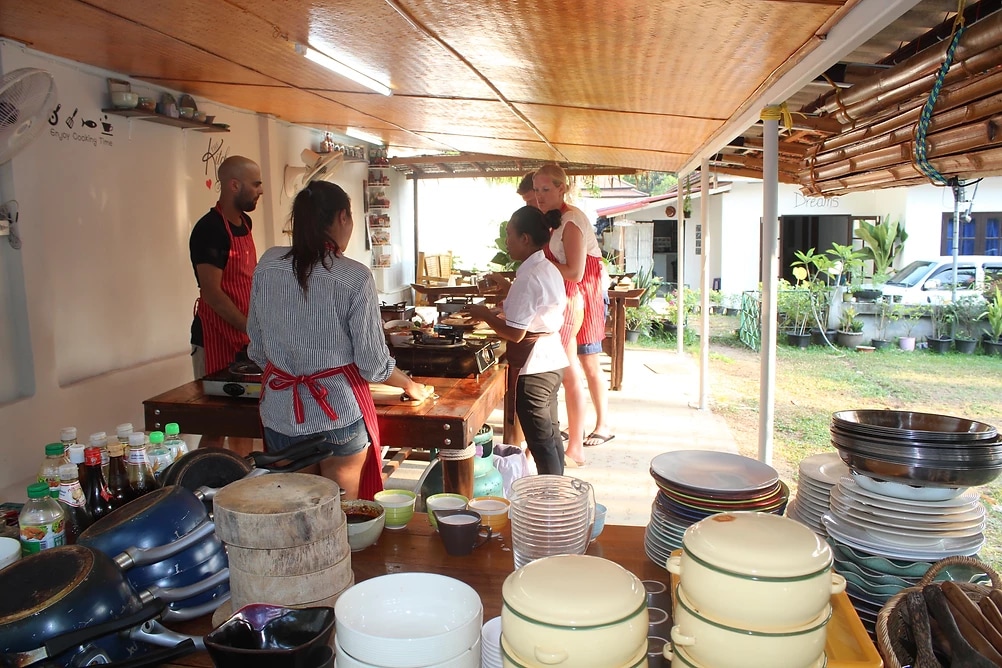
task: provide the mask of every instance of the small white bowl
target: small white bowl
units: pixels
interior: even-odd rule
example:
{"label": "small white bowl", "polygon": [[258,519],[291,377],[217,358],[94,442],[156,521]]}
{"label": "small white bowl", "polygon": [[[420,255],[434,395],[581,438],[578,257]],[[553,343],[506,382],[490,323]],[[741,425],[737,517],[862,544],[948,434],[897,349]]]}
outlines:
{"label": "small white bowl", "polygon": [[114,91],[110,93],[112,105],[116,108],[121,109],[132,109],[136,107],[139,101],[139,96],[137,93],[129,91]]}
{"label": "small white bowl", "polygon": [[19,560],[21,556],[21,545],[19,540],[7,537],[0,537],[0,570]]}
{"label": "small white bowl", "polygon": [[341,648],[358,661],[375,665],[408,668],[440,664],[463,654],[472,648],[480,639],[483,611],[480,597],[472,587],[458,580],[441,575],[424,573],[394,573],[365,580],[344,591],[335,604],[336,638]]}
{"label": "small white bowl", "polygon": [[[342,501],[341,506],[347,517],[347,525],[348,543],[352,552],[359,551],[374,544],[381,534],[385,524],[385,510],[381,505],[372,501],[358,500]],[[368,518],[363,521],[357,521],[359,517]]]}

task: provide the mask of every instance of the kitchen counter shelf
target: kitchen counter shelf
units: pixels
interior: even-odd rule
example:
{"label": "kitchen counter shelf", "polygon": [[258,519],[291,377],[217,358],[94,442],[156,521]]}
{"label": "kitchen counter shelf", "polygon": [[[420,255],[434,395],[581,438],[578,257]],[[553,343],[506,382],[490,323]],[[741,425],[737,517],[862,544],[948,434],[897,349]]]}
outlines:
{"label": "kitchen counter shelf", "polygon": [[226,133],[230,131],[228,127],[224,127],[220,124],[208,124],[198,121],[181,118],[177,118],[139,109],[127,109],[108,108],[100,110],[104,113],[156,123],[184,129],[193,129],[200,132],[211,133]]}

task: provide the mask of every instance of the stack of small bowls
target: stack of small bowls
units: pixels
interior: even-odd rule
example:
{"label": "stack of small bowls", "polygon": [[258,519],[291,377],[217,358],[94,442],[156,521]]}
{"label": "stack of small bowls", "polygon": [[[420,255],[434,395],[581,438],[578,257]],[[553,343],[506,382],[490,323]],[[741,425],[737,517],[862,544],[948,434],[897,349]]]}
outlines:
{"label": "stack of small bowls", "polygon": [[768,513],[736,512],[714,515],[691,526],[684,534],[682,555],[669,558],[666,568],[680,579],[674,595],[674,625],[671,630],[673,665],[696,668],[812,668],[825,665],[826,627],[832,613],[830,598],[845,589],[845,579],[832,572],[832,554],[827,544],[815,533],[796,521]]}
{"label": "stack of small bowls", "polygon": [[543,668],[554,665],[574,666],[578,668],[637,668],[647,665],[648,608],[646,590],[640,580],[617,564],[601,558],[583,555],[560,555],[538,559],[520,568],[506,578],[502,588],[501,647],[503,668]]}
{"label": "stack of small bowls", "polygon": [[403,529],[413,517],[416,500],[416,494],[410,490],[398,489],[386,489],[375,494],[373,499],[385,509],[385,519],[384,523],[385,529],[394,530]]}
{"label": "stack of small bowls", "polygon": [[395,573],[365,580],[346,591],[335,605],[335,637],[336,667],[341,668],[408,668],[416,666],[435,668],[481,668],[481,637],[483,610],[479,595],[469,586],[458,580],[441,575],[422,573]]}
{"label": "stack of small bowls", "polygon": [[425,501],[425,506],[429,523],[437,533],[438,527],[435,511],[445,511],[464,510],[467,508],[469,500],[466,496],[454,493],[437,493],[429,496]]}

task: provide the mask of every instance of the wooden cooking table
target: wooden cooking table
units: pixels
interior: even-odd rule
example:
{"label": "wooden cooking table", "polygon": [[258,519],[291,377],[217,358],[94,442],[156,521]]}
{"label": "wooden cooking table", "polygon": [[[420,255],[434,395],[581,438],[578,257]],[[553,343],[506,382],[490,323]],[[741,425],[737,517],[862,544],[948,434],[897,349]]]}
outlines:
{"label": "wooden cooking table", "polygon": [[610,302],[609,325],[612,330],[612,339],[610,343],[611,370],[610,389],[614,391],[621,391],[623,378],[623,357],[625,353],[626,320],[625,313],[626,307],[639,307],[639,297],[644,291],[643,287],[629,290],[619,290],[613,289],[608,291]]}
{"label": "wooden cooking table", "polygon": [[[468,556],[456,557],[447,554],[441,541],[429,524],[424,513],[416,513],[405,529],[397,531],[384,530],[375,545],[350,555],[356,582],[391,573],[422,572],[446,575],[465,582],[478,592],[482,600],[484,621],[500,615],[502,586],[507,576],[515,570],[509,530],[505,527],[500,538],[493,538]],[[606,558],[620,564],[643,580],[657,580],[666,584],[670,581],[668,571],[647,559],[644,550],[644,527],[606,525],[600,537],[590,545],[587,554]],[[202,635],[211,630],[211,617],[206,616],[186,623],[171,624],[172,628],[182,633]],[[213,665],[206,652],[197,652],[165,665],[206,668]]]}
{"label": "wooden cooking table", "polygon": [[[433,449],[461,449],[467,446],[486,421],[493,410],[501,404],[506,388],[506,365],[499,363],[477,377],[457,378],[414,377],[416,381],[434,386],[438,399],[425,401],[415,407],[403,402],[399,405],[376,405],[382,444],[397,447]],[[221,437],[225,436],[262,438],[257,400],[205,395],[200,381],[193,381],[143,401],[146,431],[163,430],[166,423],[177,422],[184,433]]]}

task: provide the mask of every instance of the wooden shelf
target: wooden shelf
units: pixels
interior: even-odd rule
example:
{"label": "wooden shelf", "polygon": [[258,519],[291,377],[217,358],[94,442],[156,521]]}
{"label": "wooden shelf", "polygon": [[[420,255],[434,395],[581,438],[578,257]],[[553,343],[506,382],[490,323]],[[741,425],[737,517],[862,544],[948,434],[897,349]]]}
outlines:
{"label": "wooden shelf", "polygon": [[228,133],[230,129],[219,124],[208,124],[198,121],[172,117],[145,110],[108,108],[100,111],[109,114],[151,122],[186,129],[193,129],[200,132],[213,133]]}

